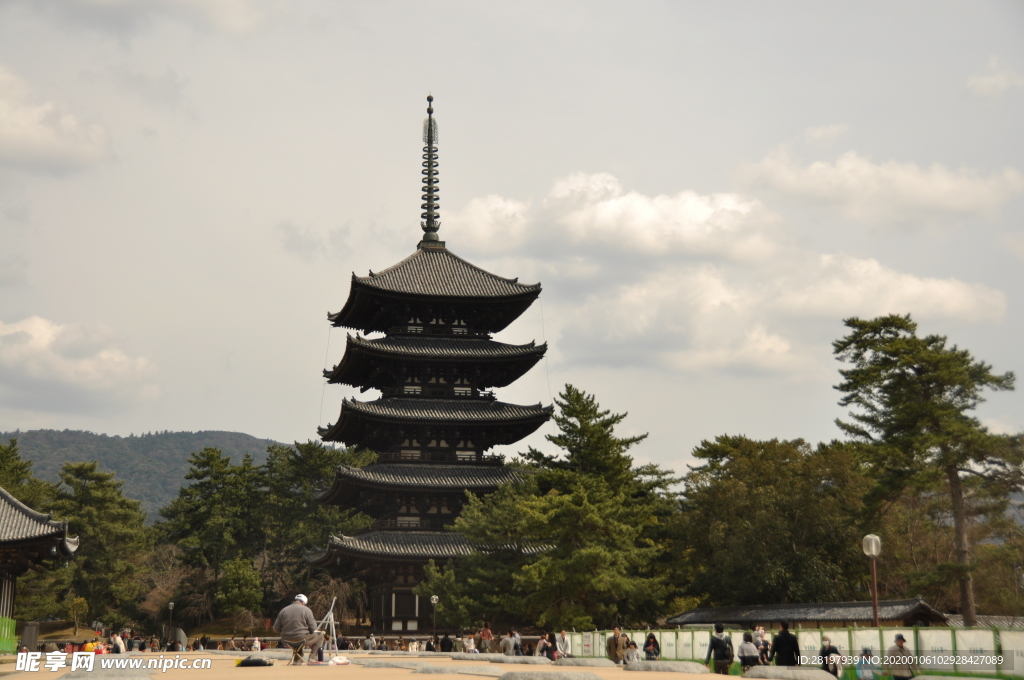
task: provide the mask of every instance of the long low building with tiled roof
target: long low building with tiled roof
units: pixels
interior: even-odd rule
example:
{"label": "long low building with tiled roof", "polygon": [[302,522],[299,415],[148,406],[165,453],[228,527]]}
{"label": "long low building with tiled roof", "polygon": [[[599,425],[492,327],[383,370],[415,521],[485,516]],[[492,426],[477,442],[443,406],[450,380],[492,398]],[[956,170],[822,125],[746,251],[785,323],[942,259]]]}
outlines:
{"label": "long low building with tiled roof", "polygon": [[[846,602],[771,604],[696,608],[669,618],[667,624],[676,626],[693,625],[733,624],[738,626],[765,625],[786,621],[792,624],[810,623],[815,626],[836,625],[843,627],[855,625],[872,625],[872,603],[868,601]],[[880,600],[879,605],[879,620],[890,625],[894,622],[904,625],[946,625],[946,617],[921,598],[895,600]]]}
{"label": "long low building with tiled roof", "polygon": [[[329,383],[377,389],[387,394],[393,385],[421,373],[420,366],[428,367],[427,379],[434,381],[426,386],[410,381],[404,388],[407,392],[429,390],[438,392],[433,396],[454,396],[460,388],[468,396],[475,396],[483,389],[507,386],[531,369],[545,355],[547,344],[510,345],[479,337],[389,336],[371,339],[348,334],[346,350],[341,362],[323,373]],[[455,382],[464,371],[464,366],[472,366],[473,378],[472,386],[461,387]]]}

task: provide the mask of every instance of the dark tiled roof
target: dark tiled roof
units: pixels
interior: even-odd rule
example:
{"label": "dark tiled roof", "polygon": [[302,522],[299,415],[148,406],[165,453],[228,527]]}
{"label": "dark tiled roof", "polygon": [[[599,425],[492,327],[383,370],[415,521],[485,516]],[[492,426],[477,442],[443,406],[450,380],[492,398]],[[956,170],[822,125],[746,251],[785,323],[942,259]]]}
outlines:
{"label": "dark tiled roof", "polygon": [[374,401],[366,402],[344,399],[338,420],[332,425],[317,430],[323,440],[341,442],[361,448],[374,448],[385,451],[410,435],[402,430],[429,428],[445,430],[447,437],[475,440],[482,439],[487,441],[486,447],[513,443],[535,431],[549,419],[553,408],[539,405],[523,406],[496,401],[473,399],[413,398],[385,397]]}
{"label": "dark tiled roof", "polygon": [[[366,561],[392,561],[422,563],[430,559],[441,561],[466,556],[476,549],[458,532],[396,531],[371,531],[354,537],[344,536],[331,536],[326,550],[306,552],[305,559],[314,566],[329,566],[339,557],[362,559]],[[547,548],[541,547],[522,548],[528,554],[536,554]]]}
{"label": "dark tiled roof", "polygon": [[537,347],[534,342],[522,345],[511,345],[485,339],[469,338],[464,339],[442,338],[426,336],[394,336],[372,339],[348,335],[348,345],[377,353],[402,357],[450,360],[487,360],[512,358],[535,355],[542,356],[546,350],[546,343]]}
{"label": "dark tiled roof", "polygon": [[[983,627],[1006,629],[1024,629],[1024,617],[985,615],[977,615],[978,626]],[[959,628],[964,627],[963,615],[951,615],[947,617],[947,622],[949,626]]]}
{"label": "dark tiled roof", "polygon": [[371,557],[425,561],[429,559],[442,560],[469,555],[474,551],[468,541],[461,535],[455,532],[385,531],[372,531],[354,537],[342,536],[331,536],[328,543],[328,552],[345,554],[356,557]]}
{"label": "dark tiled roof", "polygon": [[78,547],[78,538],[67,538],[67,521],[53,521],[52,515],[40,513],[30,508],[16,499],[4,489],[0,488],[0,543],[29,542],[48,539],[59,539],[63,556],[70,556]]}
{"label": "dark tiled roof", "polygon": [[[667,623],[671,625],[730,623],[746,624],[768,621],[868,621],[872,619],[872,605],[870,601],[734,606],[693,609],[668,619]],[[888,621],[918,618],[928,621],[945,621],[946,617],[922,600],[914,599],[879,601],[879,619]]]}
{"label": "dark tiled roof", "polygon": [[459,399],[434,399],[424,398],[414,399],[388,397],[369,402],[362,402],[347,399],[343,400],[343,409],[372,418],[390,421],[421,422],[431,422],[444,421],[496,424],[539,419],[546,420],[552,411],[552,406],[544,407],[540,404],[525,406],[496,401]]}
{"label": "dark tiled roof", "polygon": [[522,479],[523,475],[516,469],[500,466],[452,465],[437,464],[429,465],[401,464],[375,464],[360,468],[348,466],[338,466],[336,476],[367,486],[417,488],[445,488],[478,490],[495,489],[501,484]]}
{"label": "dark tiled roof", "polygon": [[450,297],[507,297],[539,292],[540,283],[529,285],[518,283],[518,279],[508,279],[494,275],[464,260],[445,248],[421,248],[397,264],[377,273],[370,272],[368,277],[353,277],[353,281],[369,287],[392,293]]}
{"label": "dark tiled roof", "polygon": [[507,386],[531,369],[545,355],[547,344],[510,345],[485,339],[458,339],[431,337],[403,336],[368,339],[349,335],[345,354],[338,364],[323,374],[331,382],[378,389],[393,386],[393,371],[388,368],[398,365],[415,364],[434,365],[443,363],[462,366],[465,370],[474,372],[476,385],[479,389]]}

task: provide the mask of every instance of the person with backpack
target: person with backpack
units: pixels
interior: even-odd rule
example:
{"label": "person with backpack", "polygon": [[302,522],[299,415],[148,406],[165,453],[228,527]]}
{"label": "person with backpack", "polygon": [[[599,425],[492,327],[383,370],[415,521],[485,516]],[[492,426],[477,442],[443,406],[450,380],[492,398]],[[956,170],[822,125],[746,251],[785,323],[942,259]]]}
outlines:
{"label": "person with backpack", "polygon": [[[724,624],[718,623],[714,625],[715,634],[711,637],[707,655],[704,663],[717,674],[729,675],[729,669],[733,662],[734,655],[731,637],[724,633]],[[712,667],[709,663],[714,656],[714,666]]]}

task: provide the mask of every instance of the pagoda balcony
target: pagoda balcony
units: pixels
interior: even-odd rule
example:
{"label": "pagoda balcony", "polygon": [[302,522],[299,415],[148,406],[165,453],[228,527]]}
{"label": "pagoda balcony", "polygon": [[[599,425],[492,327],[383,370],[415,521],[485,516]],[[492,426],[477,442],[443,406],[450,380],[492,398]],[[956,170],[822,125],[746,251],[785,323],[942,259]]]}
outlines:
{"label": "pagoda balcony", "polygon": [[391,519],[377,519],[371,526],[371,530],[434,531],[450,531],[450,527],[454,520],[454,516],[446,520],[421,518]]}
{"label": "pagoda balcony", "polygon": [[378,461],[383,462],[425,463],[450,464],[484,465],[489,466],[502,466],[505,460],[504,456],[494,454],[469,457],[460,457],[454,452],[434,452],[422,451],[417,453],[388,452],[378,453]]}
{"label": "pagoda balcony", "polygon": [[454,326],[434,324],[415,323],[389,327],[385,333],[389,336],[414,335],[466,338],[490,339],[492,335],[488,332],[469,329],[464,326]]}

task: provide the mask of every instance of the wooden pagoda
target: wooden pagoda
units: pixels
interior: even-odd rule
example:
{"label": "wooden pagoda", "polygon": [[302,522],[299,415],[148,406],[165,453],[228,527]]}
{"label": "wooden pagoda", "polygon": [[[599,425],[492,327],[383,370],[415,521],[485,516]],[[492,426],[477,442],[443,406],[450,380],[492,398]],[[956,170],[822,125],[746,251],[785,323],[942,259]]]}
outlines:
{"label": "wooden pagoda", "polygon": [[67,559],[73,557],[80,539],[67,537],[67,521],[54,521],[51,515],[36,512],[12,496],[9,492],[0,487],[0,653],[11,653],[16,651],[14,608],[16,589],[16,578],[30,569],[39,570],[43,562],[50,559]]}
{"label": "wooden pagoda", "polygon": [[[428,559],[443,563],[471,552],[466,540],[449,529],[468,493],[487,494],[518,475],[488,450],[495,446],[511,444],[535,431],[550,418],[552,407],[539,404],[525,406],[499,402],[491,390],[509,385],[533,367],[546,353],[546,344],[509,345],[491,340],[491,335],[506,328],[529,307],[542,291],[539,283],[528,285],[489,273],[454,255],[438,237],[436,124],[430,98],[424,127],[422,239],[413,255],[387,269],[361,278],[353,274],[349,296],[342,310],[327,316],[332,325],[363,332],[349,337],[342,361],[324,374],[328,382],[381,392],[376,401],[343,400],[339,420],[319,431],[323,440],[378,452],[377,462],[363,468],[341,467],[319,501],[364,511],[376,520],[370,530],[357,536],[332,536],[326,549],[309,556],[311,564],[363,579],[370,587],[371,622],[375,631],[428,631],[432,605],[412,592]],[[384,335],[367,339],[369,332]]]}

